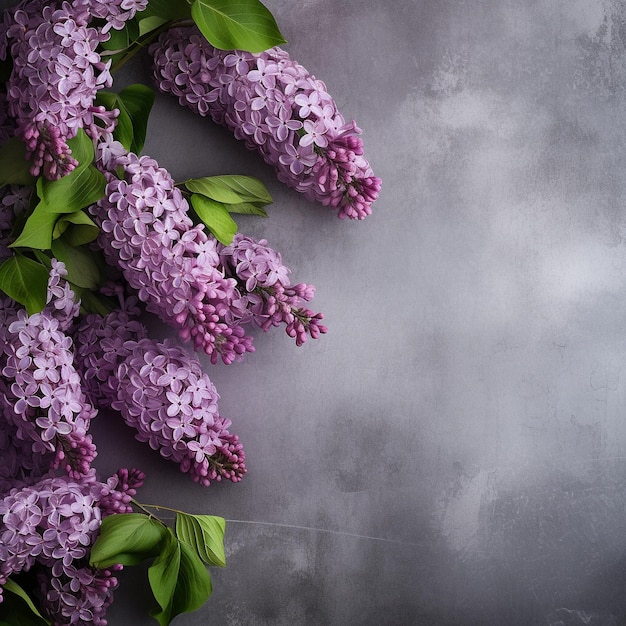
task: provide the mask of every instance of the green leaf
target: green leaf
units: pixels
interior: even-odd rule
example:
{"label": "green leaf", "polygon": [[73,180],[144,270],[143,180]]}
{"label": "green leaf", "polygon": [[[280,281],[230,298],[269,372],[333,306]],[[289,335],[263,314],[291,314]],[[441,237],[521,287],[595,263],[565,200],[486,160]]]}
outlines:
{"label": "green leaf", "polygon": [[113,133],[115,139],[121,143],[127,151],[133,151],[132,149],[134,137],[134,132],[132,119],[124,107],[120,105],[118,99],[118,107],[119,113],[116,127]]}
{"label": "green leaf", "polygon": [[155,100],[155,92],[144,84],[134,84],[123,89],[120,93],[118,98],[121,103],[131,122],[133,131],[133,140],[130,148],[132,152],[139,154],[143,148],[146,139],[147,127],[149,115]]}
{"label": "green leaf", "polygon": [[148,576],[151,588],[159,607],[151,612],[161,626],[167,626],[174,617],[182,613],[192,611],[201,607],[211,594],[212,588],[210,576],[200,558],[187,543],[181,541],[168,529],[168,537],[160,554],[148,570]]}
{"label": "green leaf", "polygon": [[134,565],[145,559],[159,554],[162,542],[167,538],[167,528],[160,522],[154,518],[141,513],[112,514],[103,520],[100,529],[100,533],[91,550],[89,565],[100,569],[104,569],[115,564]]}
{"label": "green leaf", "polygon": [[139,154],[145,142],[149,115],[155,100],[155,92],[144,84],[135,84],[127,87],[118,94],[104,91],[99,92],[96,102],[109,110],[118,109],[119,113],[117,126],[114,132],[114,138],[121,142],[127,150]]}
{"label": "green leaf", "polygon": [[106,180],[103,174],[93,165],[83,168],[77,168],[67,175],[55,181],[44,181],[41,185],[41,201],[38,206],[43,211],[60,214],[65,213],[73,213],[96,202],[104,195]]}
{"label": "green leaf", "polygon": [[77,160],[79,164],[77,169],[83,168],[92,163],[95,154],[93,141],[89,137],[82,128],[79,128],[75,137],[72,138],[67,141],[68,146],[71,150],[73,158]]}
{"label": "green leaf", "polygon": [[199,218],[209,229],[220,242],[226,245],[232,243],[233,238],[237,231],[237,224],[231,217],[224,204],[215,201],[198,194],[191,195],[191,203],[194,210]]}
{"label": "green leaf", "polygon": [[30,174],[29,170],[31,166],[30,162],[26,160],[26,148],[24,143],[15,136],[6,142],[0,149],[0,188],[10,184],[21,185],[31,185],[35,184],[36,178]]}
{"label": "green leaf", "polygon": [[88,314],[95,313],[104,317],[106,315],[119,307],[118,303],[113,299],[93,291],[85,290],[82,288],[75,287],[75,291],[81,302],[81,311]]}
{"label": "green leaf", "polygon": [[83,247],[75,247],[67,243],[64,238],[53,241],[52,246],[52,252],[55,258],[64,263],[68,273],[67,279],[72,284],[81,287],[94,290],[101,286],[101,274],[100,269],[93,252]]}
{"label": "green leaf", "polygon": [[202,560],[208,564],[222,567],[226,566],[224,543],[225,520],[221,517],[206,515],[194,515],[178,512],[176,519],[176,532],[179,538],[194,548]]}
{"label": "green leaf", "polygon": [[[118,30],[113,29],[109,30],[110,37],[107,41],[100,43],[103,50],[111,52],[124,52],[140,35],[140,30],[137,22],[134,18],[133,20],[127,21],[122,29]],[[111,55],[102,55],[109,59]]]}
{"label": "green leaf", "polygon": [[46,626],[51,623],[42,616],[30,597],[22,587],[9,577],[3,587],[3,591],[11,593],[8,596],[4,593],[4,599],[0,606],[0,624],[10,623],[3,620],[11,618],[10,626]]}
{"label": "green leaf", "polygon": [[110,111],[116,109],[119,111],[116,128],[113,132],[114,138],[122,144],[127,151],[131,151],[134,135],[133,124],[129,114],[119,99],[118,94],[104,91],[100,91],[97,95],[96,100],[96,105],[103,106]]}
{"label": "green leaf", "polygon": [[86,134],[83,129],[79,129],[77,135],[68,141],[73,156],[78,162],[78,166],[67,175],[57,180],[52,181],[40,177],[37,181],[37,191],[41,201],[38,206],[43,211],[54,213],[72,213],[93,204],[103,196],[106,184],[105,176],[92,164],[94,157],[94,149],[92,141]]}
{"label": "green leaf", "polygon": [[94,241],[97,237],[99,232],[99,228],[87,214],[83,210],[63,216],[56,222],[52,235],[55,240],[63,235],[66,242],[72,246],[80,246]]}
{"label": "green leaf", "polygon": [[189,3],[185,0],[149,0],[148,4],[145,10],[139,14],[141,19],[148,17],[157,16],[167,21],[174,20],[189,19],[191,15]]}
{"label": "green leaf", "polygon": [[139,33],[141,37],[155,30],[169,21],[165,18],[154,15],[145,17],[139,20]]}
{"label": "green leaf", "polygon": [[263,217],[268,217],[267,213],[261,205],[257,205],[252,203],[244,202],[245,203],[230,204],[226,204],[225,207],[229,213],[255,215]]}
{"label": "green leaf", "polygon": [[259,180],[250,176],[234,175],[205,177],[184,182],[187,189],[193,193],[198,193],[223,203],[236,204],[247,202],[267,204],[272,202],[272,198],[264,184]]}
{"label": "green leaf", "polygon": [[59,216],[56,214],[48,212],[38,205],[26,221],[21,233],[9,247],[14,248],[22,247],[43,250],[50,249],[52,241],[52,235]]}
{"label": "green leaf", "polygon": [[279,29],[274,18],[268,9],[258,0],[195,0],[192,5],[191,12],[192,17],[199,29],[210,43],[217,48],[228,50],[235,49],[240,49],[252,52],[261,52],[272,47],[286,42]]}
{"label": "green leaf", "polygon": [[44,265],[18,254],[4,261],[0,266],[0,290],[25,307],[29,315],[39,312],[45,307],[47,295],[48,271]]}

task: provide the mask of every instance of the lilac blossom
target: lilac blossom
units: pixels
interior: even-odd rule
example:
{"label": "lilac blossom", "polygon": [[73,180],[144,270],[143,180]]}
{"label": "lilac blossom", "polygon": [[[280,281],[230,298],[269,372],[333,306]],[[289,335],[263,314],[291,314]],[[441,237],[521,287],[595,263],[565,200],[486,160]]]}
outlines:
{"label": "lilac blossom", "polygon": [[88,566],[69,565],[59,574],[59,567],[37,567],[38,595],[42,613],[51,620],[53,626],[60,626],[92,624],[96,626],[106,626],[108,623],[105,617],[107,609],[113,601],[113,593],[119,583],[114,573],[123,568],[116,566],[103,570],[98,570]]}
{"label": "lilac blossom", "polygon": [[102,518],[108,514],[131,512],[131,507],[127,504],[143,481],[143,475],[140,471],[122,469],[104,483],[97,481],[93,471],[77,480],[67,477],[47,477],[31,485],[12,489],[0,499],[0,603],[2,599],[2,589],[11,575],[31,570],[36,572],[39,583],[40,608],[47,617],[51,618],[54,625],[83,624],[106,625],[105,613],[112,600],[112,593],[118,582],[113,574],[119,565],[103,571],[88,567],[89,551],[98,534]]}
{"label": "lilac blossom", "polygon": [[144,10],[148,4],[148,0],[108,0],[104,2],[101,0],[73,0],[72,5],[72,13],[75,14],[80,11],[84,11],[92,18],[100,19],[106,21],[101,31],[105,33],[112,28],[116,30],[121,30],[127,21],[133,19],[136,13]]}
{"label": "lilac blossom", "polygon": [[71,291],[63,279],[65,267],[55,261],[51,270],[48,288],[48,303],[42,312],[30,315],[7,298],[0,301],[2,328],[0,340],[0,365],[3,378],[0,387],[6,402],[12,405],[12,410],[5,410],[3,414],[16,428],[16,437],[31,444],[33,454],[39,455],[54,454],[51,468],[62,467],[72,476],[76,477],[88,472],[96,453],[91,436],[88,432],[90,421],[96,413],[82,391],[80,376],[74,367],[71,338],[65,333],[78,309]]}
{"label": "lilac blossom", "polygon": [[[167,340],[160,342],[145,338],[145,330],[125,313],[115,311],[105,317],[89,315],[75,332],[78,366],[88,384],[92,398],[99,406],[110,407],[120,412],[125,422],[135,430],[137,440],[147,443],[164,457],[178,464],[183,472],[188,472],[193,480],[207,486],[213,481],[225,479],[238,482],[246,471],[244,451],[237,437],[228,431],[231,422],[220,415],[218,409],[219,395],[197,358]],[[133,336],[143,337],[134,341]]]}
{"label": "lilac blossom", "polygon": [[24,440],[17,436],[17,428],[10,416],[5,413],[13,411],[13,405],[9,403],[4,393],[0,392],[0,497],[13,488],[27,486],[40,479],[50,473],[50,467],[54,461],[54,454],[50,452],[35,452],[30,441]]}
{"label": "lilac blossom", "polygon": [[[6,11],[0,29],[0,58],[5,59],[8,51],[13,59],[13,69],[7,85],[8,112],[16,121],[16,134],[26,143],[27,159],[32,160],[31,174],[37,176],[42,172],[48,179],[57,179],[70,172],[77,164],[67,143],[81,127],[93,138],[114,128],[117,111],[109,112],[103,107],[93,104],[98,90],[111,85],[110,61],[105,63],[96,50],[100,43],[108,39],[107,28],[99,29],[89,26],[91,4],[107,7],[118,3],[99,3],[77,2],[75,7],[67,2],[43,2],[30,0]],[[123,14],[131,16],[131,10],[109,18],[120,21]],[[110,22],[112,26],[119,27],[119,22]]]}
{"label": "lilac blossom", "polygon": [[210,116],[215,122],[226,126],[251,149],[258,150],[266,162],[274,167],[280,180],[304,195],[336,210],[340,218],[362,219],[371,213],[371,205],[378,195],[381,185],[364,156],[360,130],[354,122],[347,123],[323,83],[290,58],[284,50],[276,47],[259,54],[237,51],[222,51],[211,46],[195,27],[177,27],[166,32],[149,48],[154,60],[155,81],[161,91],[175,95],[180,102],[202,116]]}
{"label": "lilac blossom", "polygon": [[294,338],[298,346],[306,342],[308,337],[317,338],[328,330],[320,322],[323,318],[322,313],[316,313],[301,305],[313,298],[315,291],[314,286],[301,283],[291,286],[289,278],[290,270],[284,265],[280,254],[268,246],[265,239],[257,241],[250,237],[238,233],[229,246],[219,246],[220,260],[226,276],[231,276],[237,280],[237,288],[240,295],[231,309],[231,314],[237,322],[243,324],[251,322],[264,330],[284,324],[288,335]]}
{"label": "lilac blossom", "polygon": [[[202,225],[194,226],[188,214],[189,206],[168,172],[147,156],[139,157],[132,153],[119,155],[114,146],[99,149],[102,169],[109,170],[105,196],[89,210],[100,228],[98,241],[108,262],[121,270],[127,283],[147,305],[147,309],[178,330],[179,336],[185,341],[192,341],[195,349],[204,351],[215,364],[220,356],[225,364],[241,359],[245,352],[253,351],[252,340],[239,325],[226,323],[226,319],[235,291],[235,281],[224,277],[217,267],[219,262],[216,239],[207,235]],[[124,171],[121,179],[110,173],[118,169]]]}

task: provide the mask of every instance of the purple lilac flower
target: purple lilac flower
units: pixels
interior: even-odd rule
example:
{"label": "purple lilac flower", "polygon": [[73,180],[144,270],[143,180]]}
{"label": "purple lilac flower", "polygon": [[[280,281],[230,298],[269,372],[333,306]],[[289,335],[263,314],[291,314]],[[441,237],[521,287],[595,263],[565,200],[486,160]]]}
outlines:
{"label": "purple lilac flower", "polygon": [[[44,2],[30,0],[5,11],[0,33],[0,58],[5,59],[8,49],[13,60],[13,69],[7,85],[8,112],[16,121],[16,134],[26,143],[28,159],[32,159],[31,173],[37,176],[41,171],[48,179],[57,179],[70,172],[77,164],[66,142],[82,127],[95,139],[100,133],[114,128],[117,111],[108,112],[102,107],[94,105],[95,95],[100,88],[111,85],[110,62],[104,63],[96,50],[99,44],[109,38],[106,27],[100,30],[87,25],[91,17],[83,3],[75,9],[70,3]],[[107,7],[110,3],[93,3]]]}
{"label": "purple lilac flower", "polygon": [[143,474],[135,470],[122,469],[105,483],[98,482],[93,471],[77,480],[66,477],[47,477],[32,485],[13,489],[0,500],[0,603],[2,599],[2,589],[9,576],[35,568],[40,585],[41,609],[56,625],[83,624],[106,625],[105,613],[112,600],[112,592],[118,583],[112,573],[121,567],[115,566],[106,570],[97,570],[86,565],[89,551],[99,531],[102,517],[115,512],[131,512],[127,503],[143,480]]}
{"label": "purple lilac flower", "polygon": [[0,365],[3,377],[1,386],[7,402],[13,405],[13,411],[5,411],[4,415],[17,428],[16,435],[19,439],[30,442],[34,454],[54,453],[53,468],[62,466],[73,477],[87,473],[96,453],[92,439],[88,432],[90,421],[97,413],[87,400],[82,390],[80,377],[74,367],[71,338],[65,334],[77,309],[73,301],[73,294],[62,280],[65,270],[63,264],[55,262],[50,275],[47,306],[42,312],[28,315],[24,309],[15,307],[10,299],[1,300],[2,336],[0,340]]}
{"label": "purple lilac flower", "polygon": [[66,477],[51,477],[43,480],[32,486],[11,490],[0,502],[0,587],[6,583],[8,576],[30,568],[38,560],[52,564],[59,561],[62,566],[68,566],[74,561],[87,556],[87,548],[93,541],[100,525],[101,517],[92,489],[94,481],[77,482]]}
{"label": "purple lilac flower", "polygon": [[96,626],[106,626],[109,622],[105,619],[106,611],[113,601],[113,593],[119,583],[114,574],[123,568],[117,565],[104,570],[97,570],[86,565],[80,566],[69,565],[59,576],[54,567],[37,567],[38,592],[42,613],[52,621],[52,626],[60,626],[92,624]]}
{"label": "purple lilac flower", "polygon": [[113,601],[113,593],[119,583],[114,574],[122,568],[118,565],[101,571],[85,565],[81,566],[69,565],[60,575],[56,567],[37,567],[38,593],[42,613],[52,621],[52,626],[60,626],[92,624],[96,626],[105,626],[109,623],[105,620],[106,611]]}
{"label": "purple lilac flower", "polygon": [[101,31],[105,33],[112,28],[116,30],[121,30],[127,21],[133,19],[136,13],[144,10],[147,6],[149,0],[108,0],[104,2],[101,0],[73,0],[72,5],[72,14],[76,14],[77,12],[84,11],[92,18],[100,19],[106,21]]}
{"label": "purple lilac flower", "polygon": [[[216,239],[207,235],[202,225],[194,226],[188,214],[189,206],[167,171],[149,157],[131,154],[116,157],[114,151],[100,149],[100,155],[106,155],[101,167],[109,170],[105,196],[90,209],[100,229],[99,242],[109,263],[120,268],[127,283],[147,305],[147,309],[178,330],[183,341],[192,341],[195,349],[204,351],[215,364],[220,356],[226,364],[241,359],[244,353],[253,351],[252,340],[239,325],[228,324],[225,319],[234,295],[235,281],[224,277],[217,267],[219,262]],[[118,167],[124,171],[121,179],[112,174]]]}
{"label": "purple lilac flower", "polygon": [[[78,328],[76,336],[78,366],[87,382],[94,401],[101,406],[109,406],[120,412],[125,422],[135,430],[137,440],[147,443],[164,457],[178,464],[183,472],[188,472],[193,480],[207,486],[213,481],[225,479],[238,482],[246,471],[244,451],[237,437],[228,431],[231,422],[218,413],[218,393],[196,358],[168,340],[158,342],[145,338],[145,332],[123,312],[114,312],[103,318],[97,315],[89,315]],[[144,337],[138,340],[128,339],[134,335]]]}
{"label": "purple lilac flower", "polygon": [[7,493],[10,489],[29,485],[47,475],[54,460],[54,454],[50,453],[34,452],[30,441],[24,441],[17,436],[17,428],[10,417],[4,413],[13,411],[13,406],[8,401],[0,385],[0,497]]}
{"label": "purple lilac flower", "polygon": [[242,324],[250,322],[265,330],[285,323],[287,335],[295,338],[297,345],[302,345],[310,334],[313,339],[328,331],[320,322],[323,318],[322,313],[316,313],[302,306],[302,302],[311,301],[315,292],[314,286],[301,283],[291,286],[289,278],[290,271],[282,262],[280,254],[268,246],[264,239],[258,241],[238,233],[230,246],[219,246],[220,261],[226,276],[231,276],[237,280],[238,290],[240,297],[235,300],[235,306],[231,307],[231,314],[236,321]]}
{"label": "purple lilac flower", "polygon": [[115,374],[120,363],[131,354],[132,347],[139,340],[144,339],[147,335],[146,327],[126,310],[113,310],[105,318],[95,314],[86,317],[75,332],[75,356],[77,368],[81,375],[84,387],[93,403],[101,408],[109,408],[111,401],[117,395],[117,379]]}
{"label": "purple lilac flower", "polygon": [[259,54],[237,51],[224,51],[213,48],[195,27],[178,27],[166,32],[149,48],[154,60],[155,81],[160,90],[177,96],[182,105],[227,127],[251,149],[258,150],[266,162],[274,167],[280,180],[311,199],[337,210],[340,218],[362,219],[371,213],[371,204],[377,198],[381,185],[364,156],[360,130],[354,122],[346,123],[322,81],[318,80],[280,48],[274,48]]}

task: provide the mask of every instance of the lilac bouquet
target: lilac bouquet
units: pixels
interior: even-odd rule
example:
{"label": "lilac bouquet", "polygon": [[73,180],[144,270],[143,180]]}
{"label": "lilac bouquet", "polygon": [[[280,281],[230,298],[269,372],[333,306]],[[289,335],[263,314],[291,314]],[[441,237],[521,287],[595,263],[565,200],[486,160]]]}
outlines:
{"label": "lilac bouquet", "polygon": [[[219,408],[219,394],[193,351],[204,352],[212,363],[238,361],[254,350],[253,333],[281,326],[298,346],[327,332],[322,314],[309,308],[316,290],[311,284],[291,281],[291,271],[268,242],[239,233],[233,214],[265,215],[271,196],[261,181],[247,176],[217,175],[177,183],[154,159],[142,154],[154,92],[144,84],[111,91],[116,70],[146,47],[153,58],[156,86],[200,114],[228,127],[275,168],[279,181],[335,210],[340,218],[364,219],[381,187],[365,158],[359,128],[340,114],[325,86],[276,46],[285,42],[271,13],[257,0],[244,0],[236,5],[220,0],[167,3],[157,0],[24,0],[2,14],[0,35],[0,297],[0,623],[105,625],[119,570],[148,560],[148,575],[156,606],[151,613],[162,626],[181,613],[199,608],[212,593],[208,566],[224,566],[224,518],[143,504],[135,498],[145,478],[141,470],[123,468],[103,480],[94,467],[98,447],[89,429],[101,410],[116,414],[143,442],[201,486],[242,480],[248,470],[242,443]],[[177,341],[151,339],[141,316],[148,311],[176,330]],[[162,509],[175,514],[173,527],[157,515]]]}

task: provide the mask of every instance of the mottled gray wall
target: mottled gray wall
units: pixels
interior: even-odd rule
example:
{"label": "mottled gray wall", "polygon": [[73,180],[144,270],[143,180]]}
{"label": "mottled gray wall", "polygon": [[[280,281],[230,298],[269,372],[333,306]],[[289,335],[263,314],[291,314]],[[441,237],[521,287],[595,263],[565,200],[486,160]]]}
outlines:
{"label": "mottled gray wall", "polygon": [[[344,222],[279,185],[268,168],[221,129],[200,120],[163,95],[156,103],[146,150],[178,177],[240,172],[261,177],[275,197],[270,219],[241,218],[242,231],[267,238],[292,268],[294,280],[317,284],[316,306],[326,313],[329,335],[298,349],[279,331],[256,338],[257,352],[238,365],[206,367],[222,396],[221,407],[246,445],[250,473],[241,484],[199,488],[135,442],[113,416],[102,415],[96,425],[103,472],[135,462],[150,473],[140,499],[238,520],[227,525],[228,568],[214,572],[215,594],[203,610],[177,619],[179,624],[278,625],[605,625],[626,623],[626,439],[624,359],[626,355],[626,220],[624,216],[626,139],[626,4],[621,0],[300,0],[266,0],[289,40],[288,51],[326,83],[344,113],[362,126],[367,155],[385,186],[372,216],[360,224]],[[149,594],[130,571],[110,613],[110,626],[151,623],[136,600]],[[139,60],[123,77],[124,81],[148,80],[149,65]],[[163,336],[169,331],[155,324],[154,333]]]}

